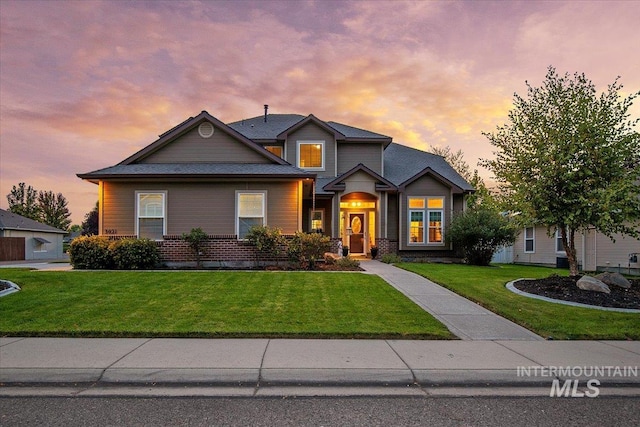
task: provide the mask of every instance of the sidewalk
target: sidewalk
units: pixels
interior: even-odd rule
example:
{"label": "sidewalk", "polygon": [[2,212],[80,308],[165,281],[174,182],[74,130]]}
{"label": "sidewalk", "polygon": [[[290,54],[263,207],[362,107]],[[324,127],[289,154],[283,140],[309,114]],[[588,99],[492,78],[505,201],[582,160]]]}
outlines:
{"label": "sidewalk", "polygon": [[[97,388],[120,386],[168,387],[242,387],[252,391],[295,386],[412,388],[416,391],[437,387],[542,387],[547,395],[553,380],[597,378],[601,386],[620,388],[634,395],[640,395],[640,379],[637,374],[640,363],[640,342],[606,341],[446,341],[274,339],[192,339],[0,338],[0,396],[15,394],[20,385],[76,387],[76,394],[88,393]],[[588,372],[591,367],[619,367],[619,372],[609,370],[605,376]],[[568,376],[548,371],[550,367],[573,367]]]}
{"label": "sidewalk", "polygon": [[516,340],[543,341],[543,338],[524,328],[452,292],[417,274],[375,260],[362,262],[361,267],[368,273],[378,275],[446,326],[455,335],[463,340]]}

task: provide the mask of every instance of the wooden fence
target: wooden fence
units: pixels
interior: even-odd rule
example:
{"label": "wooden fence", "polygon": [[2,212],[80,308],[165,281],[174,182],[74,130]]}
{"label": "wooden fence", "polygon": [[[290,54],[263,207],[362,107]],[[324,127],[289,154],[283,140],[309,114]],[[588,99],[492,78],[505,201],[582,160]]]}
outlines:
{"label": "wooden fence", "polygon": [[0,237],[0,261],[12,261],[25,260],[25,237]]}

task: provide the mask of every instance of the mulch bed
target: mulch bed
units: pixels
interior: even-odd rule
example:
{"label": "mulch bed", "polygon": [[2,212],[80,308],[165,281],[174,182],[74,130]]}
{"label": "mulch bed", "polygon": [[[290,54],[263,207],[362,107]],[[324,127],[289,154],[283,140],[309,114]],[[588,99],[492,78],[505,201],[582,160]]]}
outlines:
{"label": "mulch bed", "polygon": [[513,285],[518,289],[525,292],[559,300],[570,301],[585,304],[604,307],[634,309],[640,309],[640,280],[636,279],[630,280],[631,284],[631,288],[627,289],[612,285],[608,287],[612,290],[610,294],[579,289],[576,285],[577,280],[582,276],[568,277],[552,276],[544,279],[528,280],[520,280]]}

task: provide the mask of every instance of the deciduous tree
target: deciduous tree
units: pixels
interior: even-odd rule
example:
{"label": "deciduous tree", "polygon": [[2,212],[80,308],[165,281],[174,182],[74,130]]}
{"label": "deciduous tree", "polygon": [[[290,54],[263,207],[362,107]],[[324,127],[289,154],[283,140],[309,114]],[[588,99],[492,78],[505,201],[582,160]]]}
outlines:
{"label": "deciduous tree", "polygon": [[550,235],[559,230],[572,275],[578,274],[575,237],[577,233],[591,227],[613,239],[617,233],[638,237],[640,224],[640,135],[634,128],[639,120],[630,118],[629,109],[640,91],[621,99],[622,86],[617,79],[599,95],[593,83],[583,74],[560,75],[551,66],[541,87],[535,87],[527,83],[527,97],[514,94],[514,106],[508,115],[508,122],[493,133],[484,133],[496,150],[494,159],[481,162],[492,171],[507,193],[513,210],[530,223],[538,223],[546,226]]}

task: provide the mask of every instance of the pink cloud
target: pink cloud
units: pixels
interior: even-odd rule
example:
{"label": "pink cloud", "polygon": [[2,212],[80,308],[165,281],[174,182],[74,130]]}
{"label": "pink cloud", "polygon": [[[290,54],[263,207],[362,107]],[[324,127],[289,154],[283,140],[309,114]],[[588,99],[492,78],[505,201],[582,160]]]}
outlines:
{"label": "pink cloud", "polygon": [[[491,157],[491,147],[481,131],[490,131],[505,120],[514,92],[525,93],[524,80],[541,81],[548,65],[557,65],[559,72],[583,71],[599,84],[610,83],[619,73],[628,89],[640,88],[640,57],[634,54],[638,42],[636,17],[640,12],[638,2],[294,2],[202,2],[4,2],[0,16],[0,138],[1,162],[0,205],[6,206],[4,196],[20,179],[53,191],[69,192],[76,223],[95,204],[95,187],[76,178],[75,173],[112,165],[153,141],[162,132],[204,109],[225,122],[262,114],[262,104],[270,104],[270,112],[310,114],[391,135],[395,141],[425,149],[434,145],[450,145],[454,151],[462,148],[469,163],[474,165],[479,157]],[[50,181],[60,188],[45,188]]]}

